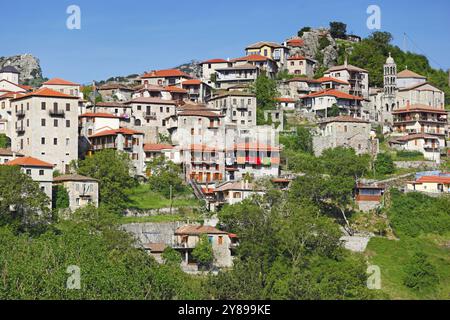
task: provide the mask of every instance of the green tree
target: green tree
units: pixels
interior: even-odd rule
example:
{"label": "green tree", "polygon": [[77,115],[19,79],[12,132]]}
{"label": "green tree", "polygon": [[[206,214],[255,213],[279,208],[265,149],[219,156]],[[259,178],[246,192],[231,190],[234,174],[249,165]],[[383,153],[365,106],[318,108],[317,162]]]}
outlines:
{"label": "green tree", "polygon": [[251,91],[256,95],[257,103],[257,120],[259,124],[265,124],[264,113],[265,110],[270,110],[275,109],[276,105],[276,100],[274,99],[280,95],[277,89],[277,84],[275,80],[270,78],[263,72],[258,77],[253,85],[252,84]]}
{"label": "green tree", "polygon": [[46,227],[52,218],[50,210],[50,200],[44,192],[40,188],[39,184],[31,179],[28,175],[22,173],[20,168],[15,166],[0,166],[0,226],[7,224],[11,226],[18,232],[42,232]]}
{"label": "green tree", "polygon": [[182,173],[180,167],[172,162],[165,159],[165,157],[158,157],[153,159],[148,164],[147,162],[147,167],[150,171],[150,175],[148,179],[148,183],[151,189],[156,192],[161,194],[168,199],[170,197],[171,187],[173,193],[183,193],[186,191],[186,187],[181,178]]}
{"label": "green tree", "polygon": [[162,256],[162,258],[165,264],[176,266],[179,266],[182,260],[181,254],[176,251],[176,250],[169,246],[163,251]]}
{"label": "green tree", "polygon": [[365,155],[356,155],[355,149],[342,147],[336,147],[338,148],[328,149],[324,150],[320,158],[322,162],[326,172],[332,176],[336,176],[338,175],[347,177],[351,177],[356,180],[360,178],[368,171],[370,158]]}
{"label": "green tree", "polygon": [[53,193],[52,200],[53,202],[52,207],[56,209],[64,209],[69,208],[70,203],[69,202],[69,195],[65,187],[61,185],[57,185],[53,187],[52,192]]}
{"label": "green tree", "polygon": [[414,290],[421,291],[432,289],[436,287],[439,283],[439,279],[438,277],[436,268],[431,264],[427,255],[423,253],[415,253],[410,262],[405,266],[404,270],[406,274],[403,281],[404,285]]}
{"label": "green tree", "polygon": [[327,111],[327,116],[330,117],[335,117],[339,116],[341,111],[340,110],[338,106],[336,105],[338,104],[333,104],[331,108],[328,110]]}
{"label": "green tree", "polygon": [[395,172],[395,165],[390,154],[386,153],[381,153],[379,154],[378,154],[376,159],[375,162],[375,169],[376,173],[384,175],[389,174],[391,174]]}
{"label": "green tree", "polygon": [[0,148],[9,148],[11,143],[9,138],[4,134],[0,134]]}
{"label": "green tree", "polygon": [[307,32],[311,31],[311,27],[303,27],[303,28],[299,30],[297,34],[299,36],[297,37],[301,37],[303,36],[305,32]]}
{"label": "green tree", "polygon": [[117,210],[123,209],[129,201],[126,190],[134,186],[136,181],[130,176],[131,167],[132,168],[130,160],[127,154],[113,150],[102,150],[83,160],[79,160],[71,164],[78,174],[88,176],[99,180],[100,200],[102,204]]}
{"label": "green tree", "polygon": [[210,267],[210,266],[214,260],[214,256],[212,248],[212,246],[209,241],[208,237],[206,234],[202,234],[204,235],[201,235],[199,241],[196,246],[192,252],[192,255],[199,265],[205,267]]}
{"label": "green tree", "polygon": [[333,21],[335,22],[330,22],[330,33],[333,38],[343,39],[346,37],[347,31],[347,26],[345,23],[339,22]]}

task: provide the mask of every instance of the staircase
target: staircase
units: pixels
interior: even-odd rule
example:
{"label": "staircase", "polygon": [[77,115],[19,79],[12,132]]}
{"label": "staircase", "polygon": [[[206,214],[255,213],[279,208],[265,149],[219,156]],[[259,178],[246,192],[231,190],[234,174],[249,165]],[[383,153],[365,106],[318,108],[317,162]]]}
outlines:
{"label": "staircase", "polygon": [[196,197],[200,200],[207,200],[205,195],[202,190],[198,184],[195,180],[190,180],[189,183],[193,190]]}

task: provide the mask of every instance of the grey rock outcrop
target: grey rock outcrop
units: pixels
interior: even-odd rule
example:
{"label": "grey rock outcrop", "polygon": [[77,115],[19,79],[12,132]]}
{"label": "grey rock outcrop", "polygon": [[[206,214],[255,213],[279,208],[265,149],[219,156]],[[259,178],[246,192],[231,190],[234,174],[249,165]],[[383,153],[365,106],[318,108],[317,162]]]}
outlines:
{"label": "grey rock outcrop", "polygon": [[8,57],[0,57],[0,68],[5,66],[10,65],[16,68],[20,72],[19,79],[20,82],[23,83],[38,79],[42,79],[42,70],[40,64],[39,59],[30,54],[24,54]]}

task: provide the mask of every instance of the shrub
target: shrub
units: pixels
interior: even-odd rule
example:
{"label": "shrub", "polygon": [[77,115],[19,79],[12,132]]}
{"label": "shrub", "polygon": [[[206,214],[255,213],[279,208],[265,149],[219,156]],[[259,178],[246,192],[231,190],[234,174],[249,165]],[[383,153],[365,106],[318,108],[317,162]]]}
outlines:
{"label": "shrub", "polygon": [[391,174],[395,172],[395,167],[394,163],[390,154],[384,153],[380,153],[377,157],[376,161],[375,162],[375,169],[378,174]]}
{"label": "shrub", "polygon": [[439,284],[439,279],[437,275],[437,271],[435,267],[430,263],[426,254],[420,253],[415,253],[410,262],[405,266],[405,271],[406,275],[403,281],[404,285],[410,288],[418,291],[422,291],[434,288]]}

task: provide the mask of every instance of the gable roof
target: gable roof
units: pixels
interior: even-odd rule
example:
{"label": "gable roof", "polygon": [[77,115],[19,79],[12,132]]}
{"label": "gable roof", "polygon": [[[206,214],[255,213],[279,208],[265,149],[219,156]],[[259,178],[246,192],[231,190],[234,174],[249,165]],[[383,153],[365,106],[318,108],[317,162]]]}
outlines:
{"label": "gable roof", "polygon": [[89,137],[90,138],[108,136],[115,136],[119,134],[126,135],[144,134],[144,133],[130,129],[126,128],[118,128],[120,129],[105,130],[97,133]]}
{"label": "gable roof", "polygon": [[98,182],[98,180],[93,178],[76,174],[72,174],[70,175],[62,175],[54,178],[53,181],[56,182],[77,181],[83,181]]}
{"label": "gable roof", "polygon": [[416,183],[435,183],[450,184],[450,177],[442,176],[423,176],[421,177],[414,182]]}
{"label": "gable roof", "polygon": [[78,100],[80,98],[73,96],[69,95],[44,87],[32,92],[24,94],[16,98],[12,99],[12,101],[15,101],[24,99],[32,97],[46,97],[57,98],[74,99]]}
{"label": "gable roof", "polygon": [[286,42],[287,45],[293,47],[300,47],[304,46],[304,40],[300,38],[295,38],[291,39],[287,41]]}
{"label": "gable roof", "polygon": [[264,46],[268,46],[274,48],[280,48],[284,47],[280,44],[275,42],[265,41],[260,41],[255,43],[254,43],[246,47],[246,49],[258,49]]}
{"label": "gable roof", "polygon": [[224,116],[211,111],[206,110],[194,109],[190,109],[192,110],[187,109],[177,114],[180,116],[195,116],[211,118],[220,118],[224,117]]}
{"label": "gable roof", "polygon": [[95,104],[97,105],[95,106],[99,107],[103,107],[110,108],[108,107],[114,108],[118,107],[119,108],[128,108],[130,107],[122,103],[114,102],[99,102]]}
{"label": "gable roof", "polygon": [[15,155],[19,157],[23,156],[23,155],[17,152],[15,152],[8,148],[9,149],[1,148],[0,149],[0,156],[13,156]]}
{"label": "gable roof", "polygon": [[163,70],[158,70],[152,71],[141,76],[141,79],[150,78],[156,78],[175,77],[181,77],[192,78],[191,76],[184,72],[180,70],[176,69],[167,69]]}
{"label": "gable roof", "polygon": [[312,93],[308,95],[301,97],[301,99],[306,98],[310,98],[326,96],[332,96],[340,99],[353,100],[363,100],[363,98],[358,96],[354,96],[334,89],[330,89],[322,91],[313,93]]}
{"label": "gable roof", "polygon": [[342,70],[346,70],[356,72],[361,72],[368,73],[368,71],[364,69],[354,66],[350,64],[345,65],[344,63],[344,65],[336,66],[330,68],[326,71],[323,73],[327,73]]}
{"label": "gable roof", "polygon": [[319,122],[323,124],[335,122],[341,122],[360,123],[368,123],[370,122],[362,119],[356,118],[349,116],[336,116],[338,117],[333,117],[327,118]]}
{"label": "gable roof", "polygon": [[55,166],[54,165],[32,157],[20,157],[5,163],[5,165],[29,167],[37,167],[48,168],[52,168]]}
{"label": "gable roof", "polygon": [[197,79],[190,79],[192,80],[187,80],[183,82],[182,81],[182,85],[199,85],[203,82],[201,80]]}
{"label": "gable roof", "polygon": [[253,62],[264,61],[273,60],[269,58],[258,54],[252,54],[243,57],[237,58],[231,60],[232,62],[243,61],[249,61]]}
{"label": "gable roof", "polygon": [[209,59],[211,60],[207,60],[200,63],[201,64],[208,64],[223,63],[228,63],[228,61],[224,59]]}
{"label": "gable roof", "polygon": [[152,152],[164,150],[169,149],[174,149],[174,146],[167,144],[144,144],[144,151]]}
{"label": "gable roof", "polygon": [[296,100],[292,98],[286,97],[279,97],[274,99],[279,102],[285,102],[289,103],[296,102]]}
{"label": "gable roof", "polygon": [[412,134],[396,138],[393,139],[388,142],[395,143],[405,143],[412,140],[421,139],[428,139],[437,140],[439,139],[435,136],[427,134],[421,133],[417,134]]}
{"label": "gable roof", "polygon": [[115,118],[119,119],[121,117],[118,117],[112,114],[108,113],[85,113],[81,115],[80,114],[79,118]]}
{"label": "gable roof", "polygon": [[0,73],[9,73],[20,74],[20,72],[14,67],[10,65],[6,66],[5,65],[2,69],[1,67]]}
{"label": "gable roof", "polygon": [[170,105],[174,105],[177,103],[173,100],[165,100],[160,98],[150,97],[139,97],[126,102],[124,103],[127,104],[135,103],[150,104],[159,104]]}
{"label": "gable roof", "polygon": [[171,93],[187,93],[187,90],[179,87],[173,86],[168,86],[164,87],[165,90]]}
{"label": "gable roof", "polygon": [[426,77],[418,74],[410,70],[406,69],[397,74],[397,78],[413,78],[426,79]]}
{"label": "gable roof", "polygon": [[333,82],[343,84],[349,85],[349,82],[335,78],[331,77],[322,77],[316,80],[322,83],[325,82]]}
{"label": "gable roof", "polygon": [[314,62],[316,61],[314,60],[304,56],[300,55],[296,54],[298,55],[289,56],[287,60],[289,61],[300,60],[308,60]]}
{"label": "gable roof", "polygon": [[80,85],[75,83],[59,78],[53,78],[43,83],[45,85],[61,85],[74,86],[78,86]]}
{"label": "gable roof", "polygon": [[179,228],[175,231],[175,235],[192,235],[211,234],[228,234],[227,232],[219,230],[211,226],[202,226],[186,225]]}
{"label": "gable roof", "polygon": [[444,109],[442,109],[436,108],[421,104],[412,104],[414,105],[407,106],[403,108],[394,110],[390,113],[395,114],[403,113],[416,112],[425,112],[443,114],[447,114],[448,112]]}

